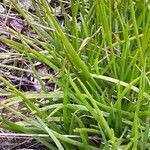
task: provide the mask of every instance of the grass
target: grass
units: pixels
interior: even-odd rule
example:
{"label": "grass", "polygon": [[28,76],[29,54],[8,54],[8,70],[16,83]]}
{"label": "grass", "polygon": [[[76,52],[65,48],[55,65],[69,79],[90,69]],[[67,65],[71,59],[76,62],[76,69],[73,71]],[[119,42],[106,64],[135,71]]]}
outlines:
{"label": "grass", "polygon": [[[150,89],[149,91],[150,84],[150,58],[150,42],[149,38],[150,32],[150,3],[147,1],[135,1],[131,0],[127,1],[123,0],[119,1],[91,0],[83,0],[59,1],[62,13],[63,23],[62,26],[56,12],[58,8],[54,8],[49,5],[46,0],[32,0],[33,5],[35,12],[33,14],[26,10],[19,7],[15,0],[11,0],[12,7],[26,20],[33,31],[37,34],[37,38],[18,32],[11,28],[7,27],[7,32],[15,36],[18,40],[9,39],[1,36],[0,41],[4,43],[17,53],[8,53],[7,56],[16,57],[23,56],[31,66],[31,70],[3,64],[0,64],[0,68],[8,68],[13,70],[26,72],[34,74],[41,88],[41,92],[24,92],[20,90],[8,81],[4,77],[0,76],[0,80],[8,87],[2,91],[2,96],[8,92],[10,95],[0,106],[1,110],[5,109],[21,120],[14,122],[9,120],[6,115],[2,113],[0,117],[1,122],[0,127],[4,129],[12,132],[18,136],[29,136],[39,141],[49,149],[67,149],[90,149],[94,150],[103,149],[121,149],[125,150],[136,149],[145,150],[150,148]],[[42,75],[36,69],[34,64],[35,60],[57,72],[55,76],[50,73]],[[44,78],[49,80],[57,85],[57,90],[53,91],[47,91]],[[22,109],[15,110],[12,106],[18,103]]]}

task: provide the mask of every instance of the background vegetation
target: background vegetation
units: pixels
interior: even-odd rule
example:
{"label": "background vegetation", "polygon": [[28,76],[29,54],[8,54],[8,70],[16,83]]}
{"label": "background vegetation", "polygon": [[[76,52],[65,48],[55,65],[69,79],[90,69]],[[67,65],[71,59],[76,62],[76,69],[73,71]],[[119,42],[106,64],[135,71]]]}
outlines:
{"label": "background vegetation", "polygon": [[[9,33],[9,37],[1,34],[0,40],[9,50],[5,54],[1,52],[1,60],[8,59],[14,59],[18,62],[20,59],[28,65],[15,65],[7,62],[5,65],[2,60],[0,66],[4,72],[9,70],[11,74],[15,72],[15,76],[22,74],[25,76],[32,76],[36,82],[35,89],[31,88],[26,89],[18,87],[9,77],[3,74],[0,76],[1,86],[0,93],[4,100],[0,103],[0,108],[2,111],[0,118],[1,122],[0,127],[15,134],[15,136],[25,136],[34,138],[50,149],[70,150],[75,149],[90,149],[94,150],[103,149],[120,149],[124,150],[137,149],[144,150],[149,149],[150,145],[150,69],[150,3],[146,0],[113,0],[109,1],[101,0],[80,0],[60,1],[32,0],[32,8],[21,7],[16,0],[3,4],[6,8],[11,4],[11,9],[19,14],[18,20],[23,20],[27,22],[25,31],[20,30],[19,26],[7,23],[2,30]],[[46,68],[46,72],[42,73],[37,68],[37,63],[40,64],[40,68]],[[20,77],[21,82],[26,82]],[[29,87],[29,83],[24,87]]]}

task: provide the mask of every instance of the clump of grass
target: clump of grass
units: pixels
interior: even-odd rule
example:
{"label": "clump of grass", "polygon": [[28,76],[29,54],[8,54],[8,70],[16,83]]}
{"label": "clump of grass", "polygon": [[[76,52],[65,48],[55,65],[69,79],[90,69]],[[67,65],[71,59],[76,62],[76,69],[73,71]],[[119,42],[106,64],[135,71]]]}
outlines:
{"label": "clump of grass", "polygon": [[[32,67],[32,71],[42,88],[41,93],[34,93],[22,92],[4,78],[0,77],[1,82],[8,86],[9,90],[13,95],[1,104],[1,109],[6,109],[21,120],[17,122],[9,121],[3,113],[0,118],[2,122],[0,127],[18,133],[33,137],[42,143],[50,149],[127,149],[148,149],[150,146],[149,127],[150,105],[149,85],[150,87],[149,56],[150,15],[149,4],[147,1],[135,1],[131,0],[127,1],[123,1],[85,0],[58,1],[61,8],[63,19],[63,23],[61,26],[57,17],[56,10],[50,6],[46,0],[32,1],[35,12],[34,15],[27,11],[19,7],[16,1],[12,0],[12,7],[27,21],[29,25],[38,36],[37,40],[9,28],[9,32],[17,37],[17,41],[0,37],[0,41],[5,43],[11,48],[25,56],[29,61]],[[38,61],[57,72],[56,76],[46,73],[45,78],[53,81],[58,87],[57,91],[48,92],[44,86],[41,76],[34,67],[33,62],[34,60]],[[24,107],[19,110],[14,110],[11,106],[17,103]],[[40,100],[39,99],[47,100],[47,102]]]}

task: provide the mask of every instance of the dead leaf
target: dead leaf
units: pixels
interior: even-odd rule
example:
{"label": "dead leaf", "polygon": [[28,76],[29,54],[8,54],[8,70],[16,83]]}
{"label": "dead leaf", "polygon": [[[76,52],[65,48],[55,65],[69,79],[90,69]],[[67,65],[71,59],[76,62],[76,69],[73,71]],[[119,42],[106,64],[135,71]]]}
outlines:
{"label": "dead leaf", "polygon": [[0,7],[0,12],[1,14],[5,12],[5,10],[3,6],[1,4]]}
{"label": "dead leaf", "polygon": [[17,31],[21,33],[27,26],[27,22],[23,20],[19,19],[8,19],[7,24],[7,25],[11,27]]}

